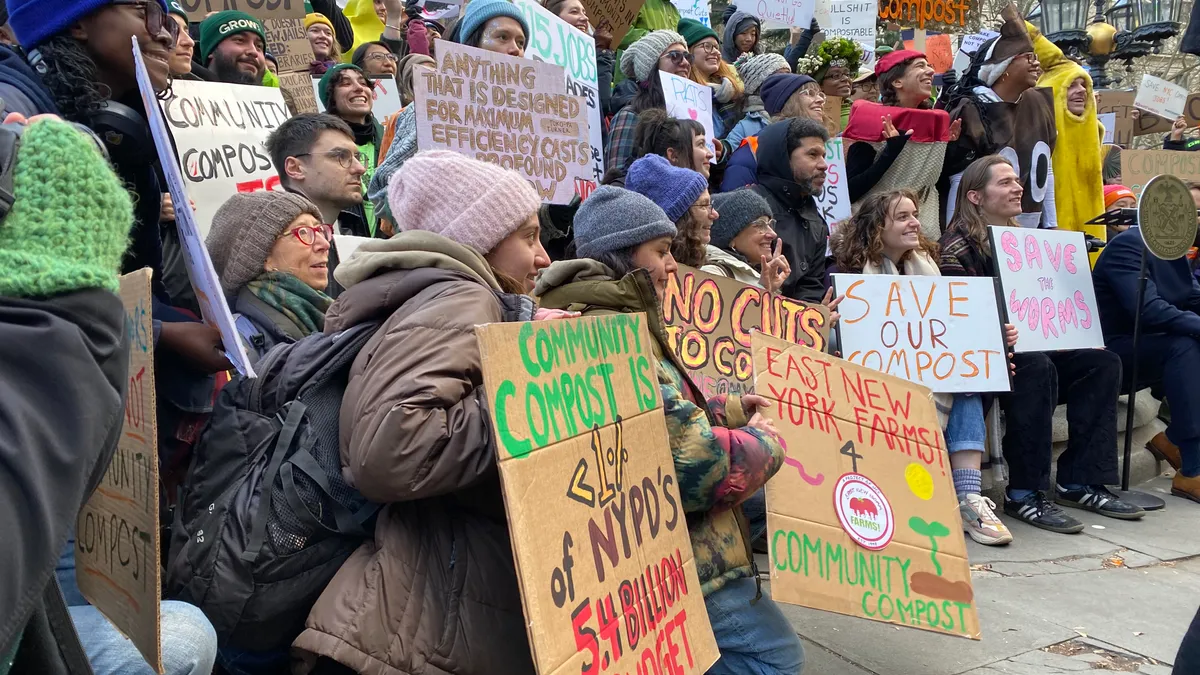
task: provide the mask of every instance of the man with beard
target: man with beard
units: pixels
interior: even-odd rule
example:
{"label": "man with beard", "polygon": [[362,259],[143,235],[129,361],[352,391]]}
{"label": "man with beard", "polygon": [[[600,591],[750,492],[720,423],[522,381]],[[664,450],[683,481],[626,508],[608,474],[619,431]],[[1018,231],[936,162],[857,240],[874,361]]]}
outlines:
{"label": "man with beard", "polygon": [[815,197],[823,188],[827,166],[824,157],[828,132],[821,123],[805,118],[795,118],[770,124],[759,133],[757,184],[752,188],[769,202],[776,221],[776,229],[792,271],[781,287],[781,293],[788,297],[808,302],[821,302],[824,293],[825,253],[829,230],[818,209]]}
{"label": "man with beard", "polygon": [[234,10],[228,10],[215,13],[204,20],[200,26],[200,59],[211,70],[217,81],[232,84],[261,85],[266,68],[265,53],[265,31],[260,21],[247,13]]}

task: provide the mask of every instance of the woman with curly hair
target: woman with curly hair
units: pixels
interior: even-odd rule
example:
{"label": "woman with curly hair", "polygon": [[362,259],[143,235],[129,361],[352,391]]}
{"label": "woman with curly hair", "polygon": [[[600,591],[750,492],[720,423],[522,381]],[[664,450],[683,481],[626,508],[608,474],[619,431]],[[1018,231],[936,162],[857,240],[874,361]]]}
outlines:
{"label": "woman with curly hair", "polygon": [[665,211],[669,219],[675,223],[677,231],[671,246],[672,255],[678,263],[699,268],[706,263],[706,248],[710,240],[712,224],[720,216],[714,208],[705,177],[694,171],[674,166],[660,155],[647,155],[635,161],[630,165],[626,178],[626,188],[649,198]]}
{"label": "woman with curly hair", "polygon": [[839,128],[844,128],[848,121],[853,79],[858,72],[863,55],[862,49],[855,41],[845,38],[833,38],[821,43],[815,55],[799,58],[795,72],[812,76],[819,84],[827,97],[839,96],[842,100],[841,118]]}
{"label": "woman with curly hair", "polygon": [[[912,190],[901,189],[873,194],[863,200],[854,216],[839,228],[840,240],[834,253],[839,271],[847,273],[940,276],[938,244],[923,236],[918,218],[919,198]],[[934,397],[940,422],[943,426],[964,530],[980,544],[999,545],[1012,542],[1012,535],[994,513],[994,503],[982,495],[982,465],[986,435],[983,400],[978,394],[959,394],[935,393]],[[1010,345],[1015,341],[1015,327],[1006,326]]]}

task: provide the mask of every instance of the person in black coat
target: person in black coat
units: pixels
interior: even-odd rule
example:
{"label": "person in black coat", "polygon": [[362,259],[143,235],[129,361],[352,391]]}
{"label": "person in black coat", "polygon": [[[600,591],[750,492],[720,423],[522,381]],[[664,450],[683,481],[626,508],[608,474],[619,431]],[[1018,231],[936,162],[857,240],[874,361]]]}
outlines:
{"label": "person in black coat", "polygon": [[783,252],[791,267],[791,273],[782,285],[781,293],[788,297],[808,302],[820,302],[825,292],[825,258],[829,229],[821,215],[815,199],[824,185],[826,168],[825,149],[828,133],[822,124],[808,118],[795,118],[769,124],[759,134],[757,177],[758,184],[751,188],[768,201],[776,221],[776,233],[783,243]]}
{"label": "person in black coat", "polygon": [[1172,483],[1173,494],[1200,502],[1200,394],[1193,380],[1200,367],[1200,287],[1185,256],[1175,260],[1163,260],[1147,253],[1147,278],[1141,312],[1141,336],[1137,352],[1133,351],[1133,335],[1143,243],[1139,228],[1133,227],[1110,240],[1097,261],[1093,274],[1097,305],[1106,346],[1121,356],[1128,380],[1134,358],[1139,362],[1139,386],[1161,386],[1172,409],[1171,421],[1166,430],[1166,443],[1156,444],[1156,449],[1177,471]]}

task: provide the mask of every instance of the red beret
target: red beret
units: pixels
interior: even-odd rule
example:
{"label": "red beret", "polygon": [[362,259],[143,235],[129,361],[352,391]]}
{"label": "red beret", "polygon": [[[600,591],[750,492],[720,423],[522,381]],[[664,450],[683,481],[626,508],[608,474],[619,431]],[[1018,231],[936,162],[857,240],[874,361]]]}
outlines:
{"label": "red beret", "polygon": [[926,55],[922,52],[914,50],[904,50],[892,51],[878,60],[875,67],[876,77],[880,76],[895,66],[905,61],[918,58],[927,59]]}

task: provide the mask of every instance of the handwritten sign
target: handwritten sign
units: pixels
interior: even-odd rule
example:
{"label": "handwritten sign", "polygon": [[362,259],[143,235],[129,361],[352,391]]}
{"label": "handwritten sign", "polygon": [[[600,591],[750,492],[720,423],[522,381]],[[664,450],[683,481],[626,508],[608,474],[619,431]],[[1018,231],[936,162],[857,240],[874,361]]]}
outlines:
{"label": "handwritten sign", "polygon": [[706,26],[711,27],[711,4],[709,0],[682,0],[674,3],[679,11],[681,18],[689,18],[700,22]]}
{"label": "handwritten sign", "polygon": [[828,312],[822,305],[810,305],[727,278],[680,265],[677,272],[669,276],[662,305],[667,336],[672,350],[688,370],[688,375],[706,397],[729,393],[750,393],[752,388],[751,332],[762,331],[795,344],[804,344],[819,350],[827,347],[829,326]]}
{"label": "handwritten sign", "polygon": [[612,43],[614,47],[620,44],[636,18],[645,0],[583,0],[583,4],[591,23],[595,27],[606,20],[611,27],[613,35]]}
{"label": "handwritten sign", "polygon": [[960,78],[968,68],[972,57],[985,42],[1000,35],[997,31],[985,30],[979,32],[962,36],[959,48],[955,55],[952,66]]}
{"label": "handwritten sign", "polygon": [[586,100],[566,94],[564,69],[556,65],[508,56],[441,40],[436,42],[437,70],[423,69],[414,82],[418,149],[447,149],[516,171],[529,180],[544,202],[568,204],[577,193],[586,194],[593,181]]}
{"label": "handwritten sign", "polygon": [[280,89],[268,87],[194,81],[177,81],[173,83],[171,97],[158,103],[177,146],[189,195],[196,207],[195,215],[201,236],[207,236],[217,209],[235,193],[280,188],[278,174],[265,147],[265,142],[270,133],[290,117]]}
{"label": "handwritten sign", "polygon": [[135,646],[155,671],[162,674],[160,625],[161,569],[160,565],[158,467],[154,372],[154,344],[151,315],[151,269],[145,268],[120,277],[120,295],[125,310],[130,352],[125,418],[117,449],[99,486],[83,506],[77,518],[75,547],[76,575],[79,588],[90,603],[96,606]]}
{"label": "handwritten sign", "polygon": [[[1141,115],[1134,123],[1134,136],[1149,134],[1165,134],[1171,131],[1174,119],[1168,119],[1155,115]],[[1200,93],[1188,95],[1184,105],[1183,115],[1189,127],[1195,127],[1200,125]]]}
{"label": "handwritten sign", "polygon": [[827,39],[840,37],[850,39],[862,46],[864,52],[874,52],[876,36],[876,20],[878,9],[878,0],[818,0],[815,10],[815,17]]}
{"label": "handwritten sign", "polygon": [[[704,127],[707,141],[715,156],[715,135],[712,117],[712,88],[664,71],[659,71],[668,114],[677,119],[697,121]],[[715,163],[715,158],[709,162]]]}
{"label": "handwritten sign", "polygon": [[[242,375],[252,378],[256,376],[237,331],[224,294],[199,230],[192,209],[182,208],[176,210],[176,224],[184,255],[185,265],[205,323],[215,327],[220,331],[226,355],[234,366]],[[166,123],[164,113],[160,109],[137,42],[134,36],[132,40],[138,86],[160,163],[173,203],[187,205],[190,194],[185,184]],[[175,95],[179,94],[178,88],[184,82],[175,82]],[[270,88],[255,88],[273,91],[278,95],[278,91]]]}
{"label": "handwritten sign", "polygon": [[[1114,115],[1114,122],[1111,127],[1113,135],[1112,143],[1126,147],[1131,143],[1135,134],[1136,118],[1139,114],[1133,106],[1135,95],[1134,91],[1102,90],[1097,93],[1097,115],[1110,114]],[[1160,118],[1150,117],[1156,120]]]}
{"label": "handwritten sign", "polygon": [[742,11],[758,17],[765,23],[770,23],[772,27],[797,27],[808,28],[815,13],[817,0],[736,0],[735,5]]}
{"label": "handwritten sign", "polygon": [[1160,78],[1148,74],[1144,74],[1134,100],[1134,106],[1143,111],[1155,114],[1172,121],[1183,114],[1188,93],[1187,89]]}
{"label": "handwritten sign", "polygon": [[[372,113],[376,120],[381,123],[386,117],[399,112],[403,107],[398,88],[394,80],[390,77],[381,77],[373,81],[372,97],[373,101]],[[318,112],[325,112],[326,108],[319,98],[319,86],[320,78],[309,77],[310,92],[314,97]]]}
{"label": "handwritten sign", "polygon": [[567,93],[572,96],[580,96],[587,100],[591,172],[593,181],[598,185],[604,174],[604,149],[602,136],[603,128],[597,68],[595,39],[562,20],[533,0],[514,0],[514,4],[518,6],[525,15],[531,34],[527,42],[525,52],[526,58],[555,64],[565,69]]}
{"label": "handwritten sign", "polygon": [[788,453],[783,467],[767,484],[767,518],[772,598],[778,601],[979,640],[980,628],[949,459],[929,390],[805,347],[757,333],[752,337],[756,391],[771,401],[766,413],[782,436]]}
{"label": "handwritten sign", "polygon": [[926,386],[936,392],[1005,392],[1010,390],[1006,353],[996,294],[995,281],[991,278],[943,278],[939,276],[912,276],[834,274],[833,279],[836,294],[847,295],[840,305],[839,337],[842,351],[848,361]]}
{"label": "handwritten sign", "polygon": [[641,671],[699,675],[718,659],[718,652],[703,600],[669,444],[646,315],[639,313],[551,321],[484,325],[476,328],[482,358],[484,381],[531,648],[538,673],[633,673]]}
{"label": "handwritten sign", "polygon": [[1184,256],[1193,245],[1197,235],[1197,210],[1189,189],[1177,176],[1161,175],[1150,180],[1143,192],[1138,205],[1139,232],[1147,250],[1160,259],[1175,260]]}
{"label": "handwritten sign", "polygon": [[825,181],[821,192],[815,199],[826,223],[835,223],[848,219],[851,215],[851,208],[848,192],[848,178],[845,172],[845,162],[843,150],[843,138],[835,137],[826,142],[826,155],[825,159],[827,166]]}
{"label": "handwritten sign", "polygon": [[280,90],[288,110],[293,114],[315,113],[323,109],[319,103],[312,84],[312,77],[306,72],[294,72],[292,73],[281,73],[278,77],[280,81]]}
{"label": "handwritten sign", "polygon": [[878,17],[883,20],[921,29],[962,33],[969,22],[976,23],[974,7],[968,0],[879,0],[879,10]]}
{"label": "handwritten sign", "polygon": [[999,227],[990,227],[991,247],[1000,254],[998,268],[1003,298],[1010,320],[1022,329],[1014,349],[1018,352],[1027,352],[1104,347],[1084,234],[1077,231]]}
{"label": "handwritten sign", "polygon": [[267,51],[276,57],[279,73],[300,72],[307,72],[315,57],[307,37],[302,18],[265,18],[262,23],[268,38]]}
{"label": "handwritten sign", "polygon": [[213,12],[232,10],[243,11],[261,19],[276,18],[303,18],[305,11],[305,2],[301,0],[177,0],[187,13],[191,22],[202,22],[207,15]]}
{"label": "handwritten sign", "polygon": [[1200,153],[1184,151],[1154,150],[1126,150],[1121,151],[1122,182],[1139,197],[1150,179],[1158,175],[1173,175],[1185,181],[1200,181]]}

